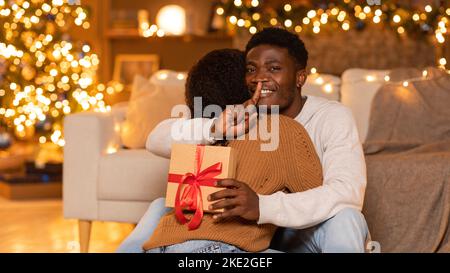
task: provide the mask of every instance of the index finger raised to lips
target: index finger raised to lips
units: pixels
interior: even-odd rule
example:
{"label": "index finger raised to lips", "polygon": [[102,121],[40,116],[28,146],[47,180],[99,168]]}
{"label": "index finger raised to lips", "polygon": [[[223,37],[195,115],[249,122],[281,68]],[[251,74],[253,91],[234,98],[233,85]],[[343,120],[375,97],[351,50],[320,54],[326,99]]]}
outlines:
{"label": "index finger raised to lips", "polygon": [[258,82],[256,89],[251,99],[250,99],[246,105],[247,106],[251,104],[256,105],[258,102],[261,95],[262,86],[262,82]]}

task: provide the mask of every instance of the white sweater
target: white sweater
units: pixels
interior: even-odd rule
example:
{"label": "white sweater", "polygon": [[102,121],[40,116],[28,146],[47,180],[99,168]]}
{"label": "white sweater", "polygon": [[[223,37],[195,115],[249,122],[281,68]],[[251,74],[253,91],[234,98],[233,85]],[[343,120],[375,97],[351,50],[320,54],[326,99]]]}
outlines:
{"label": "white sweater", "polygon": [[[344,208],[350,207],[361,210],[366,186],[366,167],[362,149],[354,119],[350,110],[340,103],[313,96],[309,96],[301,112],[295,119],[304,126],[311,138],[322,165],[324,179],[323,186],[303,192],[293,193],[277,192],[271,195],[259,195],[260,217],[257,224],[271,223],[278,226],[301,229],[313,226],[330,218]],[[199,118],[186,120],[174,119],[169,119],[162,122],[152,131],[147,140],[147,149],[155,154],[169,158],[172,142],[179,142],[195,144],[210,144],[214,142],[211,137],[202,137],[203,130],[209,130],[214,120]],[[197,132],[196,139],[192,139],[191,129]]]}

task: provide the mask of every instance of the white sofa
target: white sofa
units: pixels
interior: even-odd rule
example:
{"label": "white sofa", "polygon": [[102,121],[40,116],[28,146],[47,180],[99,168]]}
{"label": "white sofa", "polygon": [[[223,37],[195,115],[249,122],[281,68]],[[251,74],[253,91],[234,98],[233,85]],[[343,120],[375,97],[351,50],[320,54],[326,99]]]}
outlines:
{"label": "white sofa", "polygon": [[[79,220],[80,244],[82,252],[88,252],[89,237],[92,220],[137,223],[152,201],[157,198],[165,195],[166,180],[169,160],[154,155],[143,149],[135,150],[122,149],[120,134],[120,124],[124,121],[126,114],[126,103],[114,107],[110,113],[99,113],[89,112],[73,114],[66,117],[64,133],[66,142],[64,153],[63,191],[64,213],[64,218],[74,218]],[[373,71],[357,69],[351,69],[344,73],[342,79],[329,75],[311,75],[308,80],[303,90],[303,94],[320,96],[339,101],[341,93],[342,102],[353,110],[361,138],[364,139],[366,133],[371,99],[380,85],[379,81],[366,81],[367,76],[375,77],[382,80],[388,71]]]}

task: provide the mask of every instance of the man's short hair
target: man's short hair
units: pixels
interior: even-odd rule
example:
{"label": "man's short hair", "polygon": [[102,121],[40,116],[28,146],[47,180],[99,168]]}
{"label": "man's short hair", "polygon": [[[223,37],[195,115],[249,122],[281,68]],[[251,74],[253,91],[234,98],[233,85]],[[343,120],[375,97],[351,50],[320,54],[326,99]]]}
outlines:
{"label": "man's short hair", "polygon": [[255,47],[262,45],[270,45],[277,46],[282,48],[286,48],[288,52],[295,60],[300,69],[306,68],[308,59],[308,53],[303,42],[297,35],[286,30],[281,28],[266,28],[252,36],[246,47],[245,54],[247,55],[249,51]]}

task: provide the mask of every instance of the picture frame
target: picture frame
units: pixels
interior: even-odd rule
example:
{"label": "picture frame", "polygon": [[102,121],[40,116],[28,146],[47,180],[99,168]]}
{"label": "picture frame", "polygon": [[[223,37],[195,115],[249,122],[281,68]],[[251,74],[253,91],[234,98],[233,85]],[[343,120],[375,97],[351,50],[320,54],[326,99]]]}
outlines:
{"label": "picture frame", "polygon": [[146,78],[150,78],[151,75],[159,70],[160,60],[159,56],[155,54],[120,54],[115,57],[114,71],[113,76],[113,80],[119,82],[123,84],[126,90],[130,91],[132,86],[135,75],[140,75]]}

